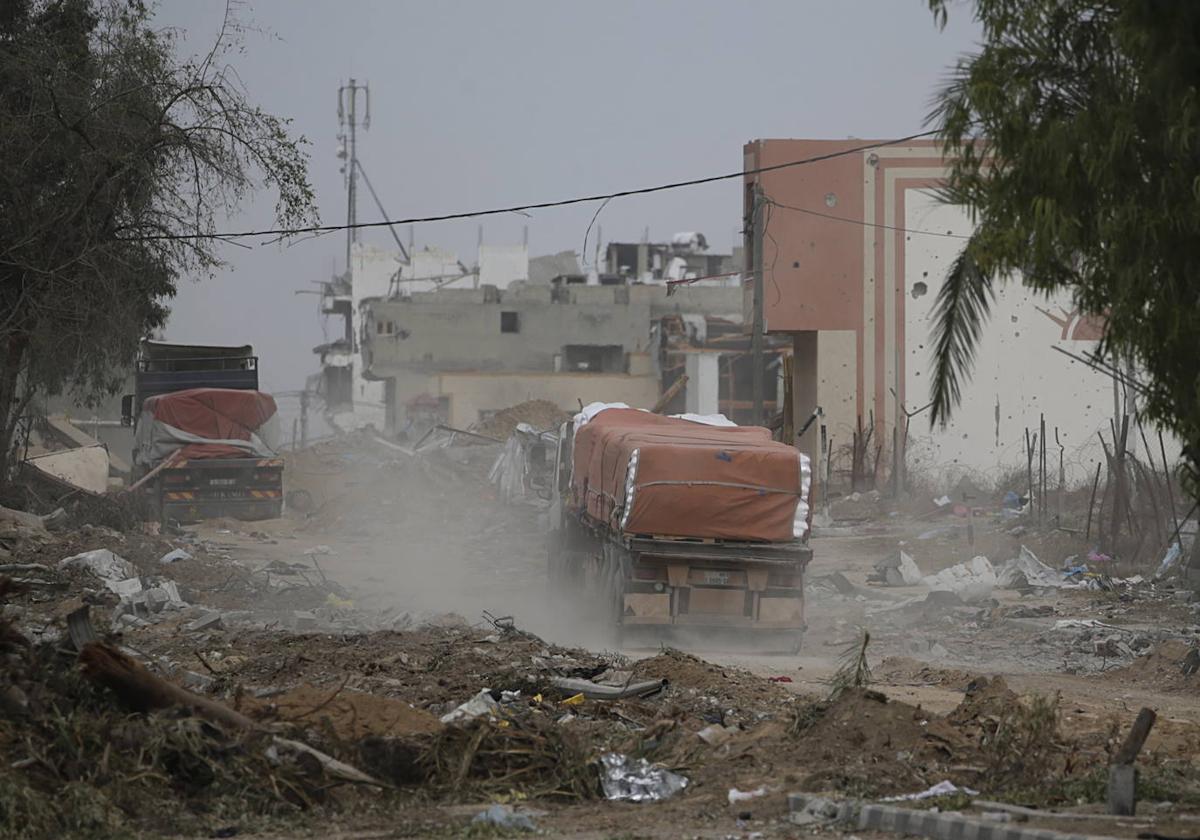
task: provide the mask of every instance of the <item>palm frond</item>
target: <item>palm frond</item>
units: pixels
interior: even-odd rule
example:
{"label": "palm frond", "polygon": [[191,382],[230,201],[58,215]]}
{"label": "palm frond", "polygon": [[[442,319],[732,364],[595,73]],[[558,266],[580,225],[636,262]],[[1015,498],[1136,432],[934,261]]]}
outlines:
{"label": "palm frond", "polygon": [[934,309],[934,374],[932,379],[930,400],[932,404],[931,424],[946,424],[952,411],[961,403],[961,386],[970,375],[980,334],[994,298],[991,279],[981,270],[973,255],[973,238],[954,261],[938,294]]}

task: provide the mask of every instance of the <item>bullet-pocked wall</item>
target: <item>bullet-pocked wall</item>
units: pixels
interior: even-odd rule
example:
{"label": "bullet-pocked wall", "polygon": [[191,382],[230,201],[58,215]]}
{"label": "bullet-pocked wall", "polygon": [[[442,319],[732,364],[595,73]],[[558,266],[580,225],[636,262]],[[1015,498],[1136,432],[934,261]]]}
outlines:
{"label": "bullet-pocked wall", "polygon": [[[761,214],[764,318],[769,332],[818,331],[818,399],[835,452],[851,441],[858,417],[875,422],[875,439],[889,453],[897,418],[903,431],[905,412],[918,412],[929,404],[932,311],[947,271],[972,229],[963,209],[942,204],[933,192],[947,174],[939,149],[931,142],[878,146],[809,164],[746,176],[746,212]],[[1013,278],[1000,288],[978,350],[974,375],[963,391],[962,404],[946,428],[930,429],[927,409],[910,420],[907,467],[939,478],[974,472],[991,477],[1024,463],[1024,427],[1036,428],[1044,412],[1056,467],[1055,426],[1062,444],[1068,481],[1085,479],[1102,455],[1096,432],[1107,431],[1114,412],[1113,380],[1056,351],[1055,347],[1081,356],[1095,347],[1103,324],[1078,316],[1066,295],[1048,299],[1033,294]],[[867,146],[870,141],[760,140],[746,145],[745,160],[749,170]]]}

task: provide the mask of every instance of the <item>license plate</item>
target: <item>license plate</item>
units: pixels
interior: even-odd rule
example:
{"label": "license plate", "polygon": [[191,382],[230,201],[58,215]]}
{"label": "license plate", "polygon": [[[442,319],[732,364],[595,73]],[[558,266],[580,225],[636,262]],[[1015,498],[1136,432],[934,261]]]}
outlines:
{"label": "license plate", "polygon": [[728,585],[730,580],[730,573],[722,571],[706,571],[704,578],[706,584],[711,585]]}
{"label": "license plate", "polygon": [[237,478],[220,478],[218,479],[210,479],[209,482],[210,486],[234,486],[237,482]]}

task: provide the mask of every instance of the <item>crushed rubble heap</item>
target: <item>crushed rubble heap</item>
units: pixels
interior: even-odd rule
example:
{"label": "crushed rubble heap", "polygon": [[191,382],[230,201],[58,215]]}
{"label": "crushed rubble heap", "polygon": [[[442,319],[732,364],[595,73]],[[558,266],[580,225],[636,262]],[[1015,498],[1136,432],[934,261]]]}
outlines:
{"label": "crushed rubble heap", "polygon": [[543,431],[556,428],[562,423],[570,419],[571,415],[565,412],[553,403],[545,400],[530,400],[498,411],[474,426],[472,431],[500,441],[508,440],[520,422],[527,424],[539,431]]}

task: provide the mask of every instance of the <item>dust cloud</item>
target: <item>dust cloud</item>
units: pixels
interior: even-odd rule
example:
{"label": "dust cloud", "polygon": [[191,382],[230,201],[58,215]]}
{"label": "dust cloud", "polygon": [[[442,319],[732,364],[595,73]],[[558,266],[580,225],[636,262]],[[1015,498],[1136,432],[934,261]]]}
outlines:
{"label": "dust cloud", "polygon": [[290,490],[303,489],[311,499],[313,510],[306,514],[297,513],[296,535],[307,544],[328,546],[329,554],[320,557],[327,573],[356,595],[362,607],[408,612],[416,621],[454,613],[475,624],[486,613],[497,618],[511,617],[517,626],[552,642],[596,648],[612,647],[616,637],[594,606],[581,597],[577,603],[551,593],[547,575],[547,510],[533,503],[501,503],[486,476],[500,449],[496,445],[460,446],[428,452],[416,457],[389,449],[364,435],[318,445],[291,457],[285,472]]}

